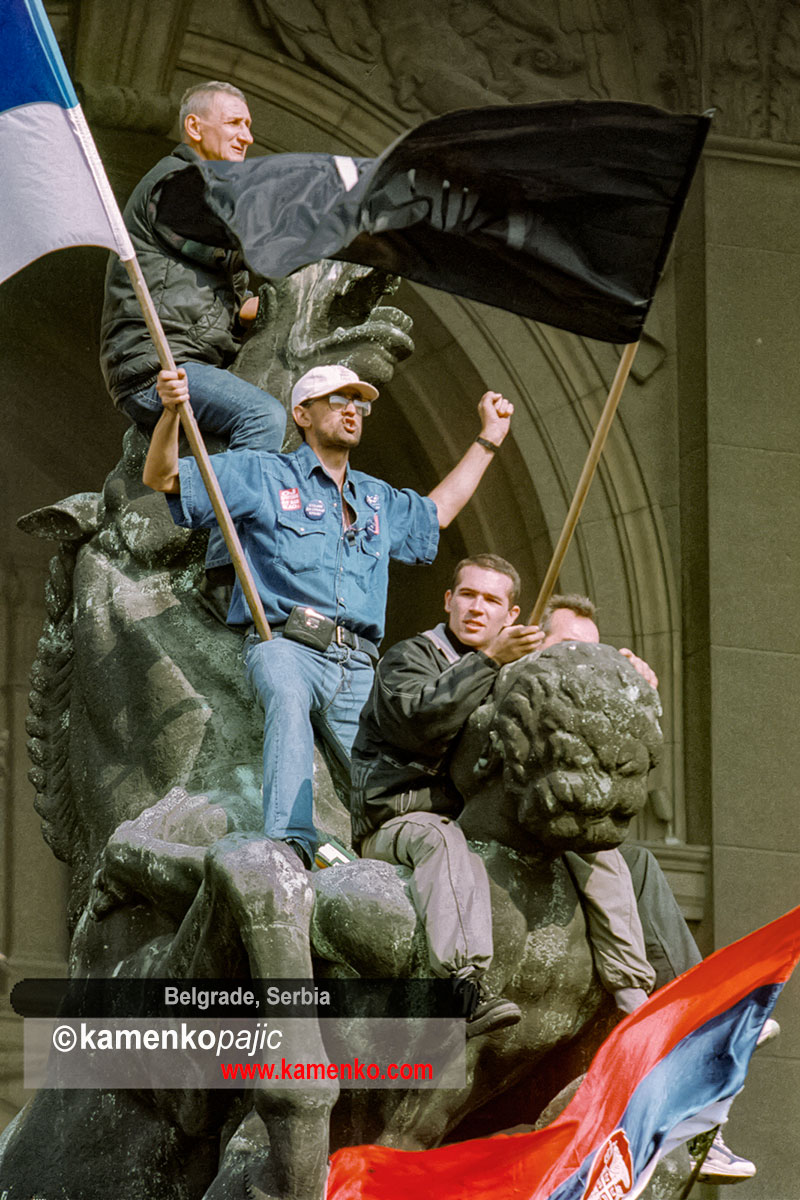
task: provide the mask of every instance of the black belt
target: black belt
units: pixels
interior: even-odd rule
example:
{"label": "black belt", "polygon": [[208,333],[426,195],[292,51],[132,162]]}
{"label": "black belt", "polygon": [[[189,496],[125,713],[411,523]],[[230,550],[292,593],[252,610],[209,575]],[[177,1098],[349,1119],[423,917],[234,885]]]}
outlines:
{"label": "black belt", "polygon": [[356,650],[362,651],[375,660],[379,657],[377,646],[371,641],[341,625],[336,625],[333,640],[339,645],[343,645]]}
{"label": "black belt", "polygon": [[[379,656],[378,646],[370,640],[341,625],[335,625],[332,641],[339,645],[363,652],[377,662]],[[255,625],[232,625],[231,628],[245,635],[255,632]],[[284,625],[270,625],[271,633],[283,636]]]}

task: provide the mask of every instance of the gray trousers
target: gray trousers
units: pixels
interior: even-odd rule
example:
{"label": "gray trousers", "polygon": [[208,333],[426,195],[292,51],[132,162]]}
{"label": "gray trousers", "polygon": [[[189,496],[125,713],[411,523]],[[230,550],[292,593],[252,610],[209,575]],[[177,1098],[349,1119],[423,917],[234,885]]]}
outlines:
{"label": "gray trousers", "polygon": [[613,994],[628,989],[650,993],[656,981],[656,972],[648,960],[645,937],[629,868],[619,849],[585,854],[567,852],[563,855],[575,883],[586,917],[588,935],[596,970],[605,989]]}
{"label": "gray trousers", "polygon": [[[415,908],[424,925],[432,971],[439,976],[464,975],[475,969],[482,971],[489,966],[493,953],[491,906],[488,878],[483,860],[470,849],[461,828],[451,818],[428,812],[413,812],[387,820],[378,830],[363,840],[361,855],[404,865],[414,870],[409,888]],[[656,976],[648,960],[629,869],[618,850],[583,856],[568,854],[569,864],[583,903],[596,968],[606,990],[613,993],[626,988],[651,990]]]}
{"label": "gray trousers", "polygon": [[465,976],[475,969],[482,971],[489,966],[493,953],[491,907],[488,877],[483,861],[468,845],[461,828],[449,817],[421,810],[390,819],[362,841],[360,855],[406,866],[413,870],[410,886],[412,902],[424,926],[431,967],[436,976]]}
{"label": "gray trousers", "polygon": [[624,845],[621,853],[630,871],[644,934],[647,956],[656,973],[656,987],[660,987],[701,961],[702,957],[655,856],[647,849],[633,845]]}

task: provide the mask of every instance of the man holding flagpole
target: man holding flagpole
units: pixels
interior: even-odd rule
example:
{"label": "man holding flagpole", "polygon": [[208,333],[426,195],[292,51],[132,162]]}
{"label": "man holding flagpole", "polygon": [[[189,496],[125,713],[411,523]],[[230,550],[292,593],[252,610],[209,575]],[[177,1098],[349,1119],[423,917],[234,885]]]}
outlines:
{"label": "man holding flagpole", "polygon": [[[277,398],[226,370],[238,350],[238,335],[256,315],[258,300],[246,292],[247,274],[237,252],[208,246],[180,237],[156,219],[152,193],[162,179],[198,161],[243,161],[253,139],[249,109],[242,91],[226,82],[212,81],[189,88],[182,98],[179,118],[184,140],[148,172],[135,188],[122,214],[179,370],[188,383],[193,411],[202,432],[223,436],[231,449],[280,450],[285,428],[285,412]],[[116,406],[137,424],[150,432],[163,412],[158,388],[176,377],[176,372],[160,372],[158,355],[124,264],[113,253],[109,260],[101,328],[101,365],[107,386]],[[213,568],[228,563],[229,556],[219,531],[211,533],[206,567]]]}
{"label": "man holding flagpole", "polygon": [[[494,956],[489,881],[483,860],[471,850],[457,819],[464,803],[448,772],[451,754],[470,716],[492,694],[500,668],[548,645],[545,631],[534,625],[518,625],[520,578],[513,565],[493,554],[482,554],[461,560],[443,600],[448,621],[393,646],[380,661],[368,702],[362,713],[353,755],[353,786],[350,798],[353,844],[362,855],[412,867],[411,896],[424,925],[433,974],[452,980],[455,994],[465,1003],[468,1037],[500,1029],[521,1019],[517,1005],[486,990],[484,978]],[[618,850],[566,855],[586,911],[591,945],[599,976],[621,1010],[628,1013],[645,1000],[657,977],[647,958],[629,872]]]}
{"label": "man holding flagpole", "polygon": [[[486,989],[484,978],[494,954],[488,876],[482,858],[469,848],[467,837],[488,841],[484,830],[464,831],[457,820],[463,801],[447,771],[452,751],[470,715],[492,694],[501,666],[563,642],[600,643],[594,603],[583,595],[552,595],[539,626],[518,625],[520,578],[513,565],[493,554],[480,554],[460,561],[445,599],[446,622],[393,646],[380,662],[353,749],[351,808],[353,843],[361,855],[411,867],[410,894],[424,927],[433,973],[453,980],[455,994],[466,1001],[468,1037],[496,1031],[521,1019],[518,1005]],[[564,856],[586,914],[587,930],[598,975],[622,1011],[631,1013],[645,1003],[654,985],[659,988],[702,961],[701,956],[655,857],[644,847],[625,845],[621,849],[589,854],[567,852]],[[718,1132],[703,1165],[703,1179],[731,1183],[754,1176],[754,1163],[732,1152]],[[659,681],[649,665],[627,648],[619,651],[655,690]],[[760,1044],[776,1036],[780,1029],[770,1017],[762,1029]]]}
{"label": "man holding flagpole", "polygon": [[[480,433],[452,471],[425,498],[349,468],[349,454],[360,442],[363,423],[379,393],[348,368],[334,364],[312,368],[297,381],[291,394],[293,416],[305,439],[291,455],[249,450],[212,456],[230,514],[237,526],[273,635],[269,641],[250,634],[245,643],[245,668],[252,687],[264,710],[263,794],[266,836],[289,844],[304,864],[310,867],[316,846],[312,794],[314,729],[346,770],[361,710],[370,690],[378,645],[383,635],[390,558],[409,563],[431,563],[437,553],[439,529],[448,526],[468,501],[509,430],[513,405],[499,393],[487,392],[479,402]],[[153,433],[143,475],[145,484],[165,493],[175,522],[188,527],[212,527],[215,519],[194,460],[178,456],[179,410],[187,398],[186,381],[178,378],[164,392],[164,412]],[[237,583],[228,617],[230,625],[246,628],[249,618]]]}
{"label": "man holding flagpole", "polygon": [[[0,146],[7,210],[13,217],[0,232],[0,281],[53,248],[86,243],[107,246],[120,256],[109,267],[109,294],[103,322],[103,366],[110,391],[136,421],[152,422],[158,413],[156,362],[142,342],[145,327],[155,343],[163,387],[190,371],[202,426],[217,433],[220,410],[229,446],[278,443],[280,437],[231,412],[226,393],[232,378],[220,369],[230,351],[235,312],[232,252],[240,251],[252,270],[279,277],[322,258],[336,257],[373,266],[581,334],[626,345],[564,528],[532,615],[534,625],[553,585],[605,442],[706,135],[710,116],[672,115],[644,105],[604,102],[507,106],[448,114],[405,134],[375,161],[328,155],[273,155],[243,163],[251,139],[249,110],[241,91],[216,81],[189,90],[181,113],[185,143],[155,167],[136,189],[127,209],[135,239],[122,219],[40,0],[5,0],[0,51]],[[263,612],[211,469],[193,409],[185,404],[182,420],[260,633],[268,636]],[[155,271],[155,302],[135,252],[134,239]],[[228,561],[213,532],[207,563]],[[564,221],[563,195],[580,198]],[[177,360],[165,335],[164,323],[177,341]],[[224,287],[212,274],[227,271]],[[252,304],[238,315],[252,317]]]}

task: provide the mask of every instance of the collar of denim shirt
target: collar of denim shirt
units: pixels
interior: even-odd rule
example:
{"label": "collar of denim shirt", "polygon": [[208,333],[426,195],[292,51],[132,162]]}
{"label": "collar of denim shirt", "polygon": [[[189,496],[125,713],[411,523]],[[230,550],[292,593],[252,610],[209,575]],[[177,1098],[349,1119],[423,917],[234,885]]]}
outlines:
{"label": "collar of denim shirt", "polygon": [[[317,456],[313,449],[304,441],[294,453],[298,458],[302,466],[306,478],[310,478],[316,469],[330,479],[332,478],[325,469],[324,465]],[[356,488],[351,476],[351,470],[349,462],[346,468],[343,488],[349,496],[356,496]]]}

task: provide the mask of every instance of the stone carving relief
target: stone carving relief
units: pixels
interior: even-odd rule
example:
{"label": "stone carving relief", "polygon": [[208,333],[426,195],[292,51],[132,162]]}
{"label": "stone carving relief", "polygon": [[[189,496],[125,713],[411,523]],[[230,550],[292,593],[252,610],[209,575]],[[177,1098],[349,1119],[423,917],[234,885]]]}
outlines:
{"label": "stone carving relief", "polygon": [[314,64],[345,85],[418,118],[469,106],[527,102],[581,96],[635,95],[633,56],[618,53],[619,39],[627,46],[627,32],[621,0],[561,0],[533,5],[525,0],[452,0],[432,6],[424,0],[406,0],[400,6],[390,0],[306,0],[301,6],[282,0],[251,0],[263,24],[276,35],[284,52],[300,61]]}
{"label": "stone carving relief", "polygon": [[690,110],[700,107],[702,103],[700,98],[702,69],[701,55],[702,37],[701,31],[702,12],[697,0],[680,0],[676,3],[662,0],[658,21],[664,32],[664,54],[657,67],[659,87],[664,105],[672,110]]}
{"label": "stone carving relief", "polygon": [[799,101],[800,95],[800,17],[795,0],[688,0],[673,4],[652,0],[647,6],[620,0],[548,0],[535,4],[517,0],[451,0],[433,8],[419,0],[397,5],[387,0],[308,0],[300,7],[283,0],[251,0],[264,26],[271,31],[286,54],[322,69],[340,82],[418,119],[465,106],[532,102],[560,98],[620,98],[654,103],[677,109],[718,108],[714,131],[726,135],[790,142],[800,138]]}
{"label": "stone carving relief", "polygon": [[[800,14],[795,0],[541,0],[402,0],[237,0],[254,11],[265,33],[263,53],[275,50],[325,73],[348,89],[398,111],[408,125],[455,108],[567,98],[638,100],[684,111],[716,106],[715,133],[789,143],[800,140]],[[74,71],[90,123],[167,133],[174,123],[174,75],[181,47],[197,6],[194,0],[167,0],[152,11],[131,0],[109,8],[99,0],[86,0],[59,22],[63,37],[74,49]]]}
{"label": "stone carving relief", "polygon": [[771,136],[778,142],[795,143],[800,142],[800,9],[794,0],[785,0],[780,13],[774,48],[773,67],[774,79],[770,97]]}
{"label": "stone carving relief", "polygon": [[665,61],[660,72],[664,103],[675,108],[715,107],[714,134],[795,144],[800,139],[800,12],[795,0],[691,0],[673,5],[662,4],[659,18],[666,30]]}
{"label": "stone carving relief", "polygon": [[167,135],[175,123],[177,98],[172,92],[176,64],[190,18],[194,0],[166,0],[156,5],[143,5],[137,0],[116,0],[112,6],[101,0],[83,0],[72,9],[71,42],[74,48],[72,70],[89,124],[122,129],[133,129]]}
{"label": "stone carving relief", "polygon": [[768,135],[766,80],[762,66],[758,35],[754,16],[746,3],[716,3],[709,11],[706,33],[710,70],[711,102],[719,111],[714,125],[717,132],[761,138]]}

